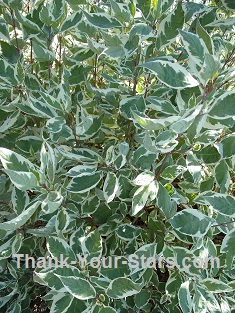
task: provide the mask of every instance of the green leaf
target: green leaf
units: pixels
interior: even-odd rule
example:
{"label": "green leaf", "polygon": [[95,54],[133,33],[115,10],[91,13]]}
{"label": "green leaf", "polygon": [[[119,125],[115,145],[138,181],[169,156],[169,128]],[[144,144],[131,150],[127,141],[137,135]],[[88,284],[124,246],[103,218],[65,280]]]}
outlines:
{"label": "green leaf", "polygon": [[21,308],[21,304],[16,302],[17,301],[13,301],[11,304],[11,305],[8,306],[8,310],[6,310],[10,313],[14,313],[12,312],[16,313],[20,313],[22,311]]}
{"label": "green leaf", "polygon": [[15,69],[15,77],[18,83],[18,85],[21,85],[23,83],[25,76],[24,68],[22,63],[19,61],[18,61],[16,66]]}
{"label": "green leaf", "polygon": [[220,63],[214,56],[207,53],[205,55],[204,62],[199,74],[205,82],[206,83],[210,80],[214,81],[214,80],[217,75],[220,68]]}
{"label": "green leaf", "polygon": [[53,182],[54,182],[56,171],[57,163],[57,159],[55,155],[55,150],[50,146],[48,142],[46,142],[46,146],[48,151],[47,152],[47,175],[50,181]]}
{"label": "green leaf", "polygon": [[[168,252],[164,253],[164,257],[171,256],[169,257],[174,257],[174,263],[176,263],[176,267],[180,270],[178,271],[189,274],[191,277],[192,275],[196,278],[200,278],[201,276],[201,269],[202,265],[201,264],[201,259],[199,265],[198,263],[196,267],[194,264],[195,255],[192,251],[182,247],[178,245],[178,246],[171,247],[171,250],[173,250],[173,254]],[[187,238],[189,237],[179,237],[179,233],[177,231],[177,237],[187,241],[188,243]],[[198,238],[196,240],[198,241],[202,240]],[[200,266],[198,269],[198,265]],[[177,287],[180,288],[180,286]]]}
{"label": "green leaf", "polygon": [[18,111],[16,111],[9,116],[0,127],[0,133],[6,132],[9,129],[17,122],[20,112],[20,111],[16,110]]}
{"label": "green leaf", "polygon": [[[76,299],[78,298],[73,297],[73,299],[71,303],[69,308],[69,312],[72,312],[81,313],[85,311],[87,307],[85,302],[82,300]],[[57,312],[60,313],[61,313],[61,311]]]}
{"label": "green leaf", "polygon": [[53,236],[51,236],[47,238],[47,246],[48,250],[52,256],[53,257],[58,259],[56,260],[60,260],[62,255],[64,259],[68,257],[68,264],[70,264],[70,262],[76,260],[76,257],[72,249],[67,243],[66,241],[60,238]]}
{"label": "green leaf", "polygon": [[138,237],[140,235],[141,229],[129,224],[123,224],[119,226],[118,226],[115,231],[118,237],[122,238],[121,239],[129,241],[133,239]]}
{"label": "green leaf", "polygon": [[233,229],[227,233],[222,242],[221,248],[220,249],[221,253],[226,253],[226,264],[229,270],[233,269],[232,268],[232,265],[235,253],[235,229]]}
{"label": "green leaf", "polygon": [[202,13],[208,8],[202,4],[197,3],[193,2],[186,2],[185,4],[184,2],[185,10],[186,10],[185,17],[185,22],[188,22],[193,16],[197,14]]}
{"label": "green leaf", "polygon": [[60,1],[52,2],[52,7],[51,11],[54,19],[54,23],[61,19],[61,18],[66,11],[65,12],[66,8],[65,5],[64,0],[58,0]]}
{"label": "green leaf", "polygon": [[204,125],[206,128],[213,129],[217,130],[225,128],[229,128],[233,126],[234,125],[234,121],[232,117],[231,117],[224,119],[220,119],[212,118],[208,117],[205,124]]}
{"label": "green leaf", "polygon": [[196,65],[202,66],[204,59],[204,58],[206,47],[203,41],[196,35],[192,33],[180,30],[179,31],[179,32],[183,41],[184,47],[186,50],[189,56]]}
{"label": "green leaf", "polygon": [[37,178],[36,177],[33,173],[29,172],[15,171],[9,170],[5,170],[11,181],[18,189],[23,190],[23,191],[32,189],[38,186]]}
{"label": "green leaf", "polygon": [[132,215],[136,215],[139,211],[141,211],[143,207],[144,207],[146,203],[150,192],[149,187],[150,186],[141,186],[141,187],[137,189],[133,196],[132,205]]}
{"label": "green leaf", "polygon": [[25,158],[17,153],[5,148],[0,148],[0,157],[3,167],[8,170],[19,171],[24,171],[26,172],[34,168],[33,164]]}
{"label": "green leaf", "polygon": [[131,41],[137,34],[140,38],[146,39],[153,36],[154,34],[152,28],[144,23],[137,23],[131,28],[129,36]]}
{"label": "green leaf", "polygon": [[110,47],[106,49],[105,49],[103,53],[109,57],[109,58],[114,59],[121,59],[119,58],[124,57],[125,54],[123,45],[119,44],[120,45],[117,45]]}
{"label": "green leaf", "polygon": [[184,67],[177,63],[174,63],[166,61],[158,60],[154,60],[156,61],[150,61],[143,64],[139,65],[140,67],[144,67],[148,69],[155,74],[158,79],[167,86],[176,89],[181,89],[193,87],[198,86],[199,84]]}
{"label": "green leaf", "polygon": [[179,289],[178,294],[179,304],[181,308],[183,313],[186,313],[191,312],[192,307],[192,303],[190,295],[189,286],[190,281],[185,281],[187,282],[182,283]]}
{"label": "green leaf", "polygon": [[33,49],[35,54],[35,58],[40,62],[49,62],[55,60],[55,56],[54,53],[33,41]]}
{"label": "green leaf", "polygon": [[60,32],[68,31],[78,26],[81,21],[82,23],[82,12],[78,11],[68,16],[63,22],[60,27]]}
{"label": "green leaf", "polygon": [[45,24],[48,26],[51,26],[52,25],[54,20],[52,15],[50,14],[52,13],[50,9],[50,5],[45,5],[47,6],[42,6],[42,8],[39,14],[40,20]]}
{"label": "green leaf", "polygon": [[42,31],[38,25],[32,21],[22,14],[17,10],[15,10],[15,15],[17,19],[21,24],[25,26],[31,30],[33,30],[37,32],[37,33],[41,33]]}
{"label": "green leaf", "polygon": [[170,195],[168,193],[165,187],[160,183],[159,182],[159,187],[157,195],[157,204],[159,208],[167,219],[173,216],[176,212],[172,202],[171,201]]}
{"label": "green leaf", "polygon": [[218,162],[221,158],[221,156],[218,151],[214,146],[208,146],[204,148],[203,148],[199,151],[195,152],[196,157],[201,161],[202,161],[206,164],[214,164]]}
{"label": "green leaf", "polygon": [[108,29],[118,27],[122,26],[121,25],[116,19],[105,13],[92,13],[90,14],[84,11],[83,12],[83,13],[89,23],[94,26],[103,29]]}
{"label": "green leaf", "polygon": [[229,26],[234,25],[235,19],[234,17],[230,17],[232,18],[221,19],[223,20],[219,19],[221,20],[216,20],[212,22],[207,25],[209,27],[218,27]]}
{"label": "green leaf", "polygon": [[[130,275],[130,269],[128,265],[128,259],[121,256],[118,259],[116,255],[113,256],[108,256],[107,260],[104,261],[105,266],[101,266],[100,270],[100,274],[105,278],[105,284],[106,282],[105,289],[108,287],[110,281],[117,278],[122,277],[126,277]],[[115,271],[113,271],[113,267],[115,266]]]}
{"label": "green leaf", "polygon": [[202,105],[198,105],[198,106],[194,108],[189,111],[189,110],[179,119],[174,123],[172,124],[170,128],[176,133],[181,134],[179,133],[184,133],[194,122],[196,118],[198,119],[200,113],[202,108]]}
{"label": "green leaf", "polygon": [[56,216],[53,216],[48,222],[45,227],[43,227],[36,229],[29,229],[28,228],[27,233],[32,234],[38,237],[43,237],[51,235],[55,230],[55,226]]}
{"label": "green leaf", "polygon": [[184,210],[177,213],[169,220],[173,228],[180,232],[181,233],[194,237],[202,237],[207,233],[209,229],[212,224],[212,220],[210,218],[199,211],[195,209],[184,209]]}
{"label": "green leaf", "polygon": [[220,192],[222,193],[226,193],[228,191],[229,185],[231,180],[229,172],[229,168],[225,160],[223,159],[222,159],[219,164],[216,165],[215,170],[215,177],[216,181],[220,188]]}
{"label": "green leaf", "polygon": [[[81,134],[81,138],[84,139],[90,138],[94,136],[99,130],[101,126],[101,122],[102,118],[101,117],[95,118],[91,118],[84,116],[82,118],[82,127],[78,127],[76,130],[77,132]],[[81,130],[82,128],[82,132]]]}
{"label": "green leaf", "polygon": [[99,198],[95,195],[91,197],[89,197],[84,203],[83,201],[82,208],[82,212],[84,215],[88,215],[94,213],[98,208],[100,204],[100,202]]}
{"label": "green leaf", "polygon": [[165,45],[170,44],[173,40],[174,42],[178,32],[178,28],[181,29],[184,23],[184,10],[183,10],[181,2],[178,2],[177,7],[163,19],[160,23],[158,31],[157,44],[158,49],[162,49]]}
{"label": "green leaf", "polygon": [[93,257],[96,257],[100,258],[102,253],[102,239],[98,231],[99,230],[97,230],[90,232],[82,241],[82,251],[84,255],[89,255],[89,259]]}
{"label": "green leaf", "polygon": [[47,6],[42,6],[42,8],[39,14],[40,18],[41,21],[47,25],[50,26],[53,24],[55,25],[55,24],[63,15],[65,10],[64,1],[62,0],[61,0],[47,4],[45,5]]}
{"label": "green leaf", "polygon": [[68,227],[71,220],[70,215],[64,210],[60,210],[62,211],[59,211],[56,217],[55,227],[58,234],[61,232],[63,233],[67,232],[67,227]]}
{"label": "green leaf", "polygon": [[234,104],[235,98],[235,92],[224,92],[221,96],[217,97],[213,103],[212,107],[211,108],[208,113],[209,116],[220,120],[221,119],[226,119],[229,117],[234,117],[235,113],[235,108]]}
{"label": "green leaf", "polygon": [[220,142],[219,146],[221,149],[223,157],[224,159],[232,157],[235,155],[235,136],[230,135],[230,136],[227,137]]}
{"label": "green leaf", "polygon": [[128,278],[119,278],[112,280],[106,292],[109,297],[116,299],[122,299],[138,293],[141,289],[140,285],[136,283],[132,282],[133,281]]}
{"label": "green leaf", "polygon": [[115,174],[110,172],[109,171],[104,182],[103,188],[104,196],[104,197],[107,202],[108,203],[112,201],[115,197],[118,190],[118,180]]}
{"label": "green leaf", "polygon": [[45,118],[50,118],[57,117],[57,114],[54,108],[48,103],[46,103],[44,99],[42,100],[36,99],[32,97],[29,97],[29,101],[28,103],[30,107],[34,112],[35,110],[36,115]]}
{"label": "green leaf", "polygon": [[135,123],[137,123],[143,128],[147,130],[158,130],[168,126],[179,119],[179,117],[178,116],[174,116],[156,119],[151,119],[144,115],[140,115],[136,113],[139,113],[135,111],[132,111],[133,119]]}
{"label": "green leaf", "polygon": [[37,201],[26,209],[20,215],[13,219],[9,221],[2,223],[0,223],[0,229],[6,230],[10,230],[12,231],[17,229],[24,225],[30,218],[35,212],[39,206],[40,205],[40,201]]}
{"label": "green leaf", "polygon": [[235,4],[233,0],[221,0],[222,3],[225,8],[232,11],[235,11]]}
{"label": "green leaf", "polygon": [[146,186],[150,184],[154,179],[155,176],[153,172],[146,171],[146,172],[140,174],[132,181],[135,185],[140,186]]}
{"label": "green leaf", "polygon": [[169,181],[173,181],[175,178],[181,174],[184,168],[183,166],[179,165],[173,165],[166,167],[163,171],[160,176],[165,179]]}
{"label": "green leaf", "polygon": [[178,134],[172,131],[166,130],[167,131],[162,131],[156,138],[155,142],[154,143],[155,147],[159,152],[164,153],[170,152],[178,145],[178,141],[176,140],[178,136]]}
{"label": "green leaf", "polygon": [[2,174],[0,177],[0,195],[2,195],[5,190],[7,179],[5,174]]}
{"label": "green leaf", "polygon": [[136,307],[140,309],[141,308],[142,308],[147,304],[149,300],[151,295],[149,290],[142,290],[136,295],[135,299],[135,303]]}
{"label": "green leaf", "polygon": [[[134,53],[135,52],[138,50],[138,45],[140,40],[139,36],[136,35],[135,37],[130,40],[130,39],[125,43],[124,47],[126,58],[130,58]],[[130,73],[126,72],[125,70],[123,67],[120,71],[120,72],[124,72],[125,74],[125,71],[129,77]]]}
{"label": "green leaf", "polygon": [[119,3],[115,1],[112,0],[110,1],[112,9],[114,13],[115,18],[119,21],[122,22],[129,22],[131,18],[131,16],[127,6],[125,4]]}
{"label": "green leaf", "polygon": [[136,97],[131,97],[121,100],[119,110],[120,110],[120,114],[126,118],[131,119],[132,117],[131,110],[141,112],[145,112],[146,107],[145,106],[145,102],[143,96],[134,96]]}
{"label": "green leaf", "polygon": [[233,217],[235,217],[235,198],[230,195],[218,193],[217,192],[209,191],[210,192],[205,192],[198,195],[194,200],[195,203],[210,205],[213,209],[220,212],[221,214],[226,215]]}
{"label": "green leaf", "polygon": [[17,289],[15,288],[5,296],[1,297],[0,304],[1,309],[5,304],[9,302],[13,296],[17,294]]}
{"label": "green leaf", "polygon": [[69,276],[61,276],[57,274],[54,275],[58,276],[64,286],[69,293],[74,297],[81,300],[85,300],[92,299],[96,297],[96,292],[93,286],[85,279],[79,277]]}
{"label": "green leaf", "polygon": [[159,97],[150,96],[146,98],[147,102],[148,102],[147,107],[156,111],[160,111],[165,114],[170,115],[178,115],[179,113],[178,109],[168,100],[167,99],[163,99]]}
{"label": "green leaf", "polygon": [[231,312],[229,302],[225,299],[221,299],[220,303],[221,313],[229,313]]}
{"label": "green leaf", "polygon": [[22,244],[23,240],[23,235],[20,233],[15,236],[11,237],[10,239],[0,246],[0,260],[6,259],[12,257],[12,255],[17,253],[19,250]]}
{"label": "green leaf", "polygon": [[61,132],[61,131],[63,127],[66,123],[66,121],[61,117],[56,117],[49,119],[46,124],[47,127],[50,132],[55,133]]}
{"label": "green leaf", "polygon": [[63,111],[63,108],[61,104],[56,98],[49,94],[42,91],[40,91],[40,95],[42,98],[50,108],[52,108],[56,110]]}
{"label": "green leaf", "polygon": [[212,278],[207,278],[205,279],[200,281],[200,283],[204,286],[211,292],[217,293],[226,292],[231,292],[233,289],[225,283],[220,280],[219,280]]}
{"label": "green leaf", "polygon": [[5,24],[1,23],[3,24],[0,24],[0,38],[6,40],[6,41],[10,40],[10,36],[9,33],[8,28]]}
{"label": "green leaf", "polygon": [[67,176],[72,177],[76,177],[81,176],[85,173],[89,174],[93,173],[97,170],[97,166],[93,165],[78,165],[76,166],[71,168],[66,174]]}
{"label": "green leaf", "polygon": [[23,191],[20,190],[14,187],[12,191],[11,197],[11,201],[13,206],[14,211],[18,214],[22,213],[25,208],[29,203],[29,197],[27,192]]}
{"label": "green leaf", "polygon": [[206,313],[209,311],[219,313],[221,313],[221,309],[218,302],[217,301],[211,292],[210,292],[201,286],[199,287],[197,288],[193,299],[193,308],[195,313]]}
{"label": "green leaf", "polygon": [[[62,283],[59,278],[55,275],[59,270],[59,273],[64,273],[64,270],[67,275],[67,273],[71,275],[72,270],[71,270],[68,268],[62,268],[60,269],[57,265],[57,260],[52,258],[51,261],[49,258],[48,261],[48,265],[52,265],[45,268],[45,264],[43,269],[39,271],[35,271],[35,282],[37,282],[48,287],[60,292],[61,291],[65,292],[65,289]],[[57,268],[55,270],[54,267],[54,263]]]}
{"label": "green leaf", "polygon": [[83,193],[91,190],[97,186],[102,178],[103,175],[102,172],[95,172],[97,173],[89,174],[84,173],[84,175],[79,177],[76,177],[72,179],[67,187],[67,190],[74,193]]}
{"label": "green leaf", "polygon": [[193,177],[195,183],[197,183],[201,177],[201,175],[202,169],[200,164],[197,160],[194,154],[193,153],[189,153],[187,156],[186,160],[187,168],[189,172]]}
{"label": "green leaf", "polygon": [[196,29],[197,35],[202,39],[206,46],[211,56],[213,56],[214,52],[214,49],[213,42],[210,36],[207,32],[201,25],[199,20],[197,20]]}
{"label": "green leaf", "polygon": [[150,152],[147,150],[142,146],[141,146],[136,150],[135,150],[131,159],[131,163],[136,169],[145,170],[150,170],[150,169],[152,165],[155,161],[157,157],[156,153]]}
{"label": "green leaf", "polygon": [[7,87],[5,88],[8,89],[13,87],[11,86],[16,86],[18,85],[18,81],[16,80],[14,67],[6,61],[0,58],[0,70],[2,73],[0,79],[0,83],[3,83],[3,86]]}
{"label": "green leaf", "polygon": [[102,161],[102,159],[98,153],[90,149],[80,148],[71,149],[71,148],[64,146],[60,146],[59,148],[59,152],[67,159],[69,159],[80,162],[84,163],[93,164],[97,164]]}
{"label": "green leaf", "polygon": [[4,41],[0,41],[1,47],[2,56],[10,63],[14,64],[17,63],[19,56],[17,49],[13,46]]}
{"label": "green leaf", "polygon": [[[133,274],[141,271],[142,273],[145,272],[146,268],[144,268],[146,263],[145,264],[145,259],[147,263],[148,258],[152,258],[156,256],[156,250],[157,246],[156,243],[149,243],[140,247],[138,250],[134,251],[134,260],[131,259],[131,257],[129,257],[129,265]],[[136,262],[137,260],[137,264]]]}
{"label": "green leaf", "polygon": [[77,52],[74,56],[73,54],[73,59],[77,61],[84,61],[89,59],[94,56],[94,52],[91,49],[83,47],[79,47]]}
{"label": "green leaf", "polygon": [[51,313],[59,313],[68,311],[71,303],[73,300],[73,299],[72,295],[63,293],[60,292],[55,295],[50,309]]}

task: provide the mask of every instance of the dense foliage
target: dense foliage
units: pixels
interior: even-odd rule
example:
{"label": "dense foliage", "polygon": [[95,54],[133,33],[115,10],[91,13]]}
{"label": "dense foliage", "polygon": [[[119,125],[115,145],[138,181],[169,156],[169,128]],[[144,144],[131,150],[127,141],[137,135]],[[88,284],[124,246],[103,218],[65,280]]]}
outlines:
{"label": "dense foliage", "polygon": [[[48,1],[44,0],[1,0],[0,5],[0,167],[0,312],[39,312],[45,309],[53,313],[76,312],[110,313],[115,312],[226,313],[235,312],[234,292],[235,288],[235,219],[234,175],[235,153],[235,65],[234,18],[235,4],[234,0],[200,1],[149,0],[106,1],[70,0]],[[158,260],[154,266],[131,266],[129,257],[134,254],[142,259],[151,257]],[[120,256],[116,269],[94,264],[94,258],[99,259]],[[58,258],[61,262],[43,266],[43,260],[47,257]],[[201,258],[219,258],[219,267],[209,262],[207,267]],[[56,266],[64,263],[60,256],[68,257],[69,266]],[[175,259],[178,265],[168,266],[167,258]],[[88,256],[85,262],[80,262],[79,256]],[[21,262],[13,255],[22,254]],[[185,257],[187,266],[182,267],[182,261]]]}

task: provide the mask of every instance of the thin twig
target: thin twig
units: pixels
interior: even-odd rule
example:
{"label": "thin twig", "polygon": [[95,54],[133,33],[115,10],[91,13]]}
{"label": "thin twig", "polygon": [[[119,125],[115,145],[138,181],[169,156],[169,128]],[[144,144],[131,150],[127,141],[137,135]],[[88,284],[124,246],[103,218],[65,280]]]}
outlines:
{"label": "thin twig", "polygon": [[183,53],[183,50],[182,50],[177,58],[177,60],[178,62]]}
{"label": "thin twig", "polygon": [[59,39],[59,79],[61,82],[62,72],[62,37],[60,34]]}
{"label": "thin twig", "polygon": [[96,53],[95,57],[94,66],[94,77],[93,75],[94,81],[94,86],[97,87],[97,66],[98,60],[98,56]]}
{"label": "thin twig", "polygon": [[182,150],[180,150],[172,151],[171,154],[184,154],[192,148],[190,147],[187,148]]}
{"label": "thin twig", "polygon": [[135,96],[136,94],[136,88],[138,80],[137,81],[138,71],[139,55],[139,51],[137,51],[137,53],[135,61],[135,71],[133,81],[132,96]]}
{"label": "thin twig", "polygon": [[16,46],[18,55],[20,55],[20,52],[18,40],[16,29],[16,23],[13,9],[10,9],[11,16],[12,18],[12,22],[14,30],[15,38],[16,42]]}
{"label": "thin twig", "polygon": [[167,153],[166,153],[161,165],[158,171],[155,176],[155,180],[158,180],[164,166],[168,158],[171,153],[169,152]]}
{"label": "thin twig", "polygon": [[224,66],[223,64],[222,71],[224,69],[227,64],[228,64],[231,59],[232,56],[235,51],[235,47],[234,47],[227,59],[225,61]]}
{"label": "thin twig", "polygon": [[146,80],[146,84],[145,89],[144,98],[146,98],[149,90],[148,88],[150,81],[150,73],[149,73]]}
{"label": "thin twig", "polygon": [[235,223],[235,221],[231,221],[229,222],[220,223],[210,226],[213,227],[222,226],[226,226],[228,224]]}
{"label": "thin twig", "polygon": [[[51,27],[49,27],[48,43],[48,51],[50,49],[51,41]],[[48,61],[48,77],[50,81],[51,75],[51,68],[50,61]]]}
{"label": "thin twig", "polygon": [[33,47],[32,38],[30,38],[30,58],[31,70],[32,75],[33,73]]}

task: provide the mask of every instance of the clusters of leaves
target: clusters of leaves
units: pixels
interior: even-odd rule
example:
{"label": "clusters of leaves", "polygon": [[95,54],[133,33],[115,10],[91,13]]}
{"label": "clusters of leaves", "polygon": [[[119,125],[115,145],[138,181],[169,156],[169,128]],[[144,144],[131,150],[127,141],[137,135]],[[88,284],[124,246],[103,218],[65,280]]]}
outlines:
{"label": "clusters of leaves", "polygon": [[[33,302],[38,296],[51,313],[74,312],[110,313],[115,312],[190,312],[199,313],[234,312],[235,266],[233,260],[235,252],[235,199],[234,195],[235,132],[235,84],[234,1],[227,0],[207,1],[142,0],[114,1],[63,0],[43,1],[1,0],[0,5],[0,156],[1,162],[0,185],[0,272],[0,310],[7,312],[29,312]],[[61,268],[27,268],[23,260],[19,269],[12,255],[17,253],[37,258],[50,256],[59,258],[62,253],[73,265]],[[127,261],[130,254],[148,257],[174,257],[180,265],[173,268],[165,266],[154,268],[131,268]],[[184,257],[219,257],[220,267],[181,267]],[[120,256],[118,268],[91,267],[91,257]],[[90,255],[81,268],[77,254]]]}

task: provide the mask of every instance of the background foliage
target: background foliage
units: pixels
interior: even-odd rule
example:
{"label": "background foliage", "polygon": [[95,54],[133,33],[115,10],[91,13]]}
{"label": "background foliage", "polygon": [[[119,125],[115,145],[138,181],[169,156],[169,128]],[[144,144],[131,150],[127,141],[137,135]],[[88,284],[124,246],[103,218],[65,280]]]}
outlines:
{"label": "background foliage", "polygon": [[[0,180],[1,234],[0,259],[0,307],[2,312],[40,312],[44,307],[54,313],[71,312],[196,312],[235,312],[234,287],[235,222],[234,171],[235,138],[234,45],[235,4],[233,0],[201,1],[147,0],[107,1],[66,0],[45,1],[2,0],[0,4],[0,149],[1,169]],[[149,257],[175,257],[180,265],[183,257],[220,257],[220,268],[166,268],[131,268],[124,262],[132,253]],[[27,254],[35,258],[65,254],[74,264],[68,268],[26,268],[23,261],[17,270],[16,260],[11,256],[16,253]],[[82,269],[76,257],[79,253],[97,257],[114,255],[122,257],[118,269],[91,268],[90,257]]]}

